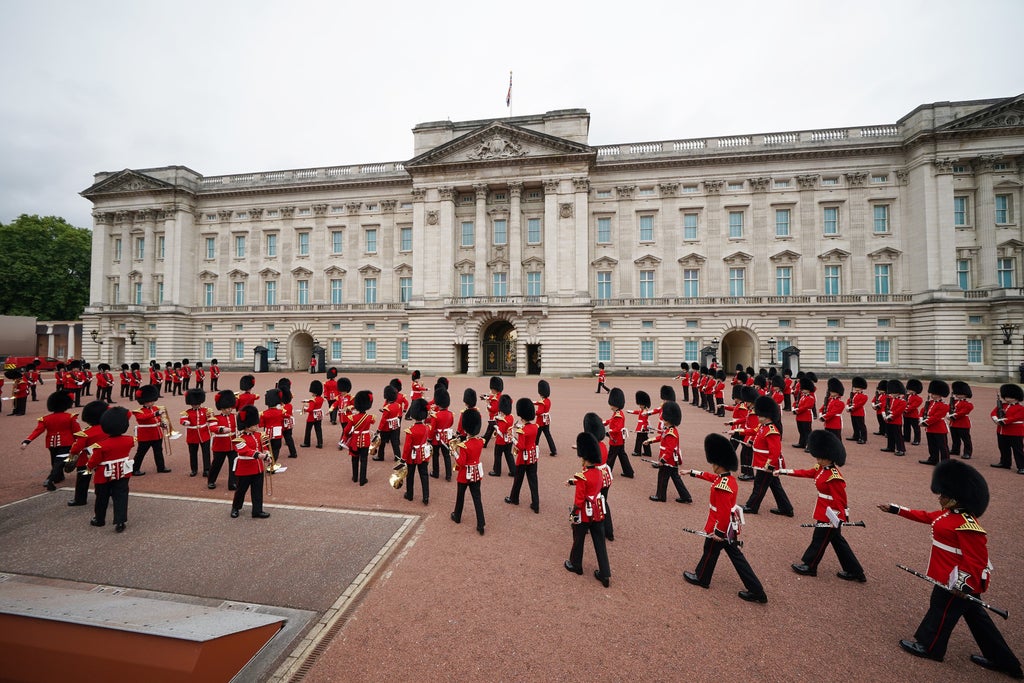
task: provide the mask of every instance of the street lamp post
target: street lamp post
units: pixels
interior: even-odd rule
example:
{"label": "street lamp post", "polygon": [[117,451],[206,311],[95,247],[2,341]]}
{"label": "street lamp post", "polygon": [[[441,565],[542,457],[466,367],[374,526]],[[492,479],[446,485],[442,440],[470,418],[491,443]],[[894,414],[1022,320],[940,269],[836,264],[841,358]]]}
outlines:
{"label": "street lamp post", "polygon": [[775,365],[775,354],[777,342],[776,338],[770,336],[767,341],[769,347],[770,353],[770,365],[773,366]]}

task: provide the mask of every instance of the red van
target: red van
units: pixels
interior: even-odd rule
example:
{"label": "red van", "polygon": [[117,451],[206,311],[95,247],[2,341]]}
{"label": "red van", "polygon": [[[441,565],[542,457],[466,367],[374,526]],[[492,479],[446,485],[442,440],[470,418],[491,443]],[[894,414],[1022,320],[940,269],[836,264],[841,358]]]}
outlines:
{"label": "red van", "polygon": [[57,364],[61,362],[57,359],[52,357],[26,356],[9,356],[4,359],[3,370],[23,368],[34,361],[39,360],[38,370],[42,371],[50,371],[56,369]]}

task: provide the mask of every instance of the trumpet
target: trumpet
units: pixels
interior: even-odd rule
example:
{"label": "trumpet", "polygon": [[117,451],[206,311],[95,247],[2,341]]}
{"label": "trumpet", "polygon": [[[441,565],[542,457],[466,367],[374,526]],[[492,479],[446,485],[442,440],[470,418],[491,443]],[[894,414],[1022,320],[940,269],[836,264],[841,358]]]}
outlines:
{"label": "trumpet", "polygon": [[389,483],[396,491],[401,489],[408,474],[408,468],[405,462],[403,461],[394,467],[393,471],[389,477]]}
{"label": "trumpet", "polygon": [[378,431],[373,437],[370,445],[368,450],[368,454],[371,458],[376,456],[381,444],[381,437]]}
{"label": "trumpet", "polygon": [[155,406],[157,411],[157,415],[163,438],[164,445],[166,446],[167,454],[169,457],[173,455],[171,441],[180,437],[180,433],[175,431],[167,418],[167,411],[165,406]]}

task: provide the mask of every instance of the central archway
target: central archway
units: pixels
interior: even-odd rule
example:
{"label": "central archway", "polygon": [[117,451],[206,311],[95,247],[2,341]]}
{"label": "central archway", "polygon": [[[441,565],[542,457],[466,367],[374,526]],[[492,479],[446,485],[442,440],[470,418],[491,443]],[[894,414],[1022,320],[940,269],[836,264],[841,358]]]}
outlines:
{"label": "central archway", "polygon": [[481,341],[482,349],[482,372],[486,375],[515,375],[517,368],[516,352],[517,334],[515,327],[507,321],[499,320],[490,324],[484,329]]}
{"label": "central archway", "polygon": [[288,357],[291,370],[308,370],[311,357],[313,352],[314,340],[310,334],[303,332],[296,332],[290,340]]}
{"label": "central archway", "polygon": [[755,361],[755,350],[754,339],[747,331],[738,329],[729,332],[722,338],[721,349],[720,366],[728,370],[733,368],[740,363],[744,368],[751,367],[757,367]]}

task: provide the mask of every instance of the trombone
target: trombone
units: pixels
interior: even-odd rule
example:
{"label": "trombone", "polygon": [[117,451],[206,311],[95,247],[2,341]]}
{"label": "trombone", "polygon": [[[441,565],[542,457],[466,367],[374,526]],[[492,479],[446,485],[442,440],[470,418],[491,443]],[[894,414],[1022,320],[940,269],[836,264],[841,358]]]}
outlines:
{"label": "trombone", "polygon": [[156,406],[156,409],[164,445],[166,449],[168,457],[173,456],[171,441],[180,437],[180,433],[174,430],[167,417],[167,411],[165,406]]}

